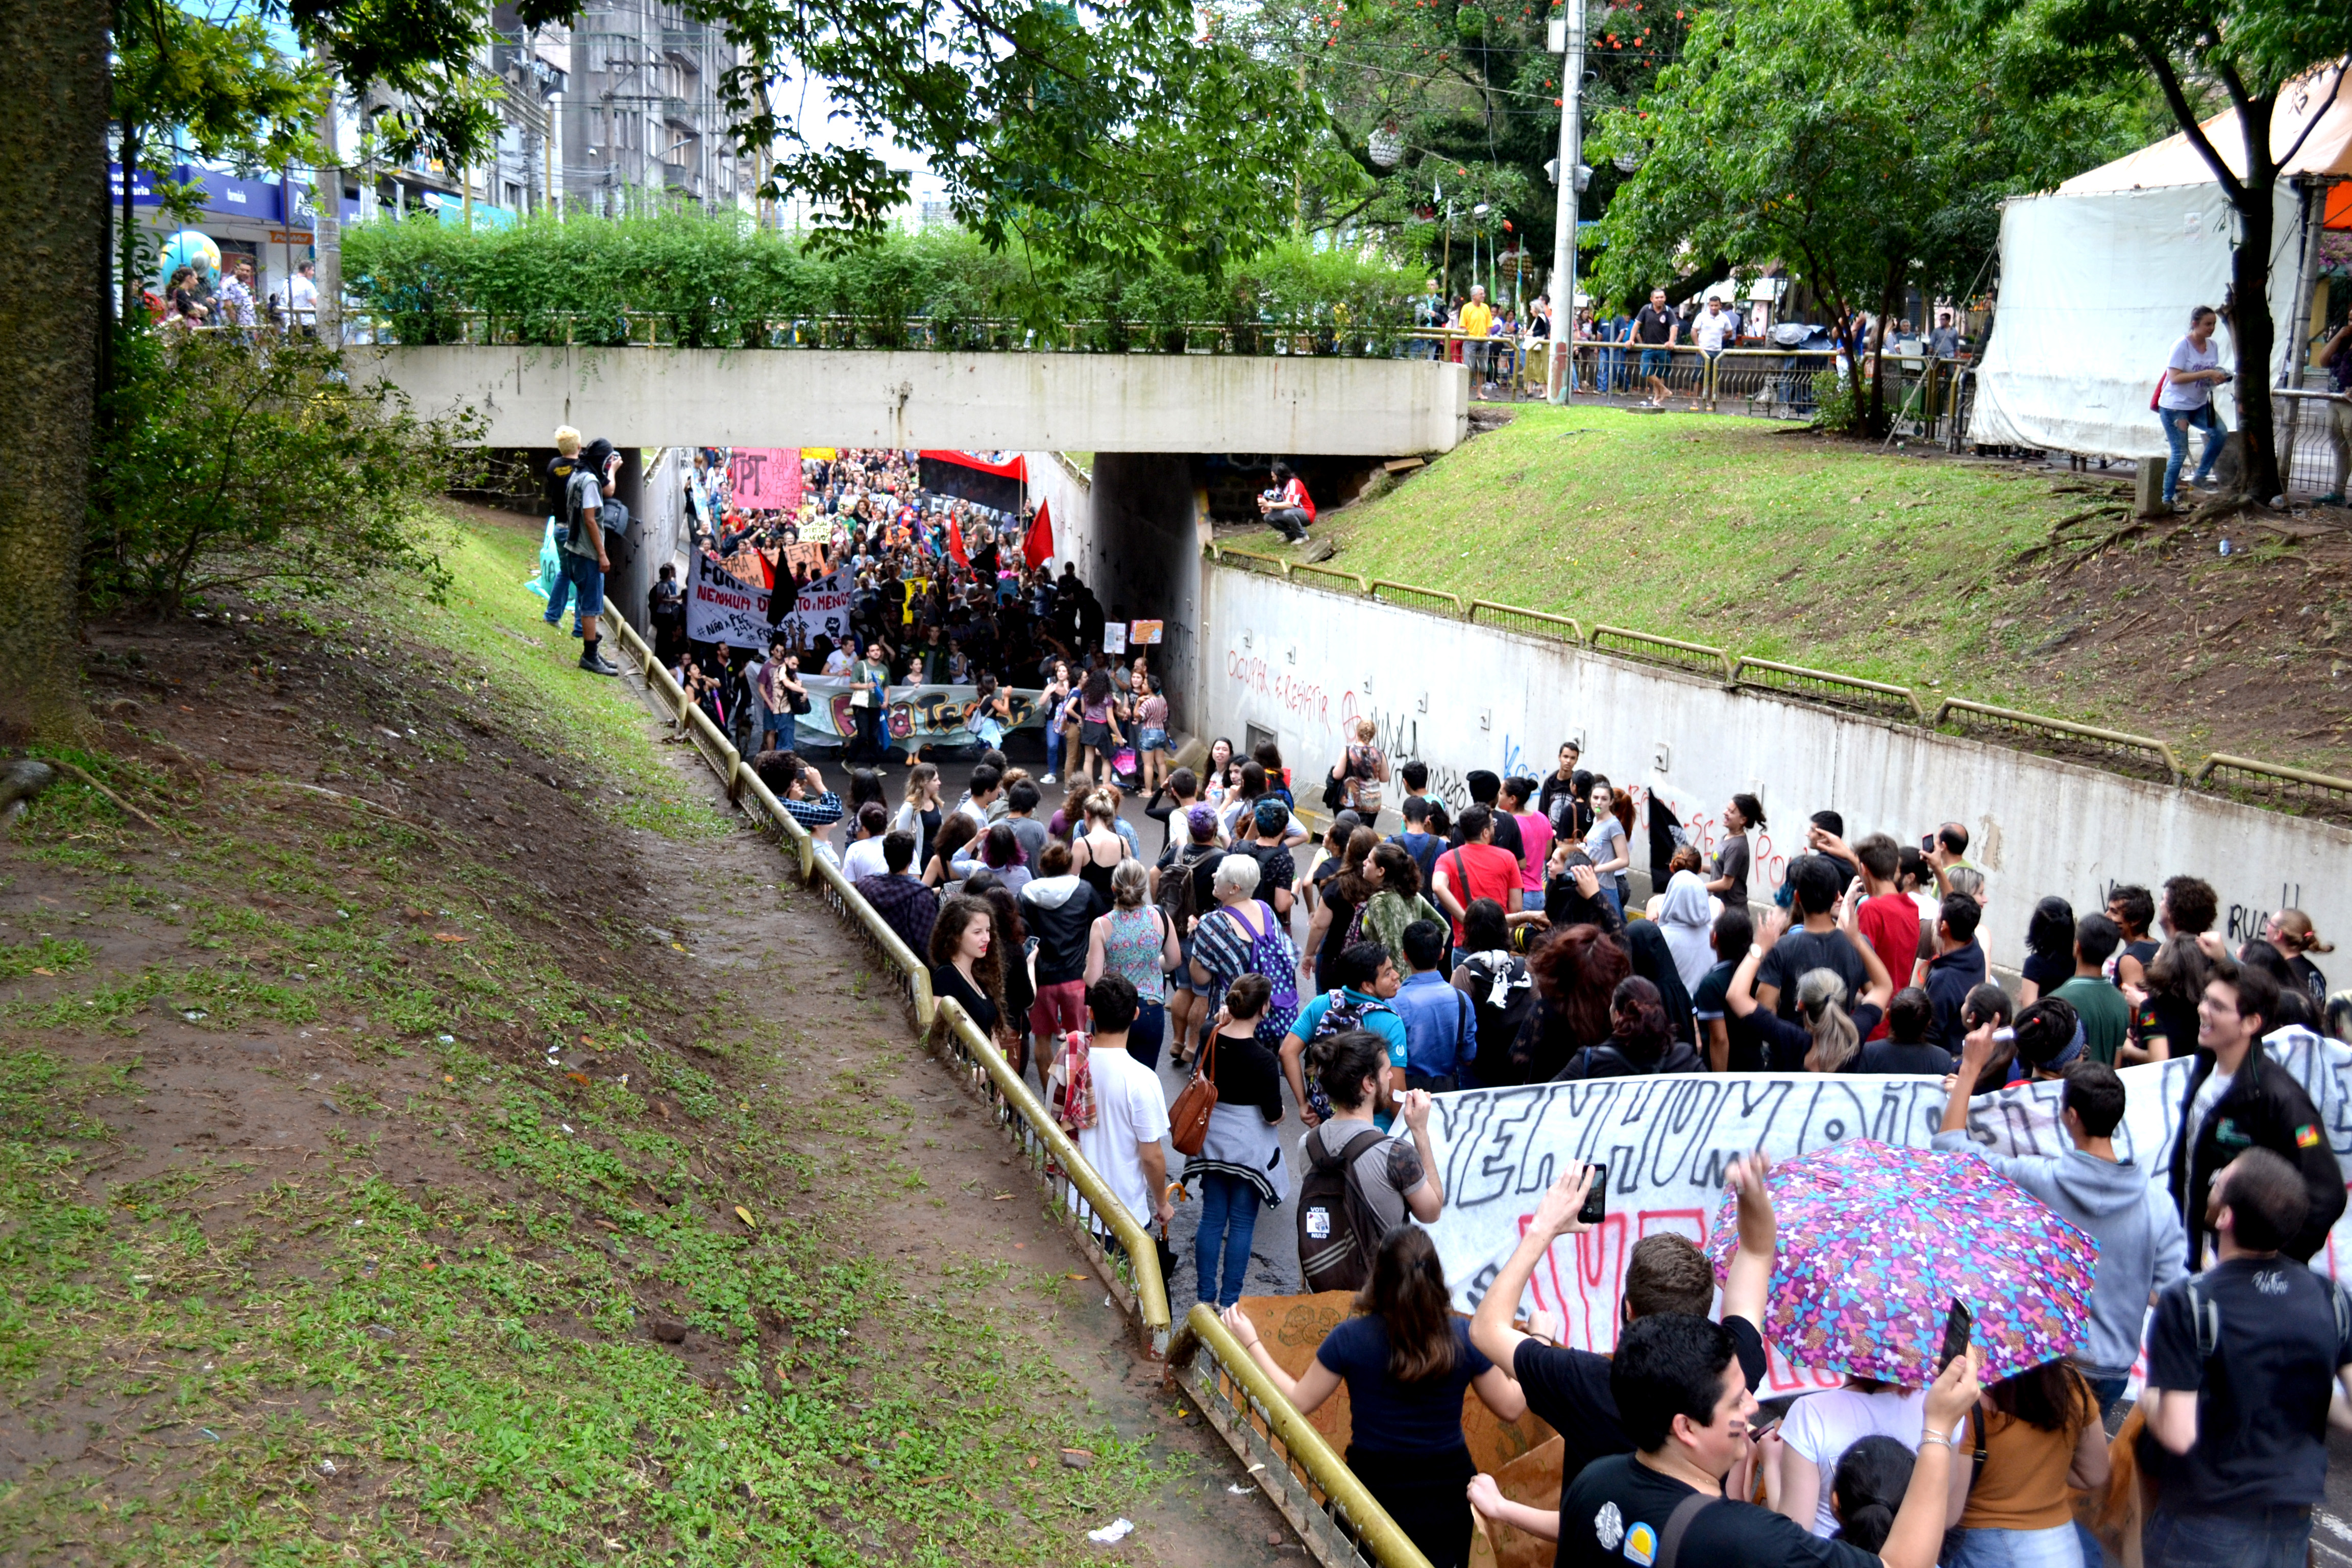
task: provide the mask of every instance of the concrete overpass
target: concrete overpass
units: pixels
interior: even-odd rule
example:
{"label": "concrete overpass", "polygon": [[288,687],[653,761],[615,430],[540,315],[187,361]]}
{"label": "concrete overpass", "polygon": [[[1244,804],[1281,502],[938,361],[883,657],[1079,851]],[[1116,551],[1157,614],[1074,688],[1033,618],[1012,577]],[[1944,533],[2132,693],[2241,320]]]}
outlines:
{"label": "concrete overpass", "polygon": [[350,350],[354,373],[380,371],[427,415],[470,407],[487,420],[486,445],[539,448],[566,423],[625,447],[728,446],[1076,450],[1104,453],[1282,454],[1389,457],[1450,451],[1466,437],[1470,386],[1465,366],[1433,361],[1285,356],[549,347],[436,346]]}

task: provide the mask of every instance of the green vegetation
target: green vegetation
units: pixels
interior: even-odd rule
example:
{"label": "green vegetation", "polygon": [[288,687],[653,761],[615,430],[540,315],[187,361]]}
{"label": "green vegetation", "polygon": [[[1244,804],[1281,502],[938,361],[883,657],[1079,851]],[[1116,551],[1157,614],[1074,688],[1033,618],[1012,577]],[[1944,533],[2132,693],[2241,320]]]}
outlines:
{"label": "green vegetation", "polygon": [[910,342],[908,321],[920,319],[926,345],[1020,348],[1033,327],[1055,345],[1071,346],[1065,323],[1087,322],[1075,345],[1115,353],[1130,347],[1181,347],[1187,325],[1231,328],[1242,352],[1256,352],[1272,330],[1321,332],[1326,352],[1381,350],[1411,319],[1409,300],[1421,280],[1410,271],[1347,253],[1282,242],[1254,258],[1233,257],[1215,280],[1162,257],[1132,263],[1082,263],[1044,271],[1018,254],[991,251],[980,237],[955,228],[887,234],[858,247],[756,229],[738,215],[678,214],[617,219],[546,219],[470,233],[427,215],[352,228],[343,240],[346,283],[362,303],[385,313],[402,342],[455,342],[467,331],[460,311],[488,311],[495,334],[524,342],[627,342],[631,317],[656,319],[662,342],[714,348],[763,342],[762,327],[820,317],[841,317],[846,326],[824,338],[845,346],[900,347]]}
{"label": "green vegetation", "polygon": [[[2007,646],[1989,625],[2009,594],[2003,573],[2016,552],[2047,539],[2053,521],[2081,508],[2080,498],[2052,494],[2047,480],[1983,465],[1927,461],[1819,439],[1755,421],[1541,406],[1469,443],[1389,494],[1331,515],[1317,531],[1340,545],[1335,564],[1360,573],[1722,647],[1740,652],[1917,687],[1964,686],[1978,699],[2046,707],[2047,685],[2006,658]],[[1272,531],[1251,536],[1250,548],[1280,548]]]}
{"label": "green vegetation", "polygon": [[[899,1153],[923,1110],[876,1083],[921,1053],[878,1000],[858,1002],[831,960],[795,973],[805,1012],[748,1005],[719,968],[664,978],[642,928],[594,892],[633,863],[617,824],[667,833],[667,859],[726,829],[658,755],[643,715],[511,630],[536,542],[527,528],[462,526],[439,552],[454,581],[444,603],[395,605],[389,619],[240,629],[230,679],[288,694],[331,678],[334,696],[304,718],[326,782],[398,783],[411,815],[363,809],[248,772],[191,779],[89,751],[73,759],[172,829],[159,841],[79,784],[60,782],[11,841],[0,891],[0,1417],[34,1460],[0,1499],[0,1533],[31,1562],[1051,1563],[1092,1553],[1077,1533],[1129,1509],[1180,1464],[1103,1426],[1037,1331],[1088,1292],[1055,1273],[893,1255],[863,1237],[877,1214],[945,1230],[947,1203]],[[250,1098],[242,1134],[214,1131],[205,1094],[167,1093],[137,1046],[163,1016],[180,1081],[208,1058],[264,1072],[285,1090]],[[507,857],[470,814],[490,808],[557,817],[529,838],[564,847],[562,867]],[[780,897],[723,857],[725,884],[693,883],[705,909]],[[106,940],[131,930],[174,943],[169,957],[110,961]],[[239,1058],[230,1031],[266,1030],[280,1056]],[[316,1155],[287,1154],[282,1118],[308,1119]]]}

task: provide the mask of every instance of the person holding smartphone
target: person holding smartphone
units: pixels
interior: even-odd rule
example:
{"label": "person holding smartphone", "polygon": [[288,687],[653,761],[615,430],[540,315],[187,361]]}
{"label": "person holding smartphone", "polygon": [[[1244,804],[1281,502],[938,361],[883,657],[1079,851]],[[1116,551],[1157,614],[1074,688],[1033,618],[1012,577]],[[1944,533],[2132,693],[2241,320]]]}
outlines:
{"label": "person holding smartphone", "polygon": [[[1520,1330],[1513,1321],[1535,1272],[1558,1239],[1597,1228],[1606,1215],[1590,1211],[1587,1202],[1606,1179],[1605,1167],[1571,1161],[1540,1200],[1517,1247],[1486,1293],[1470,1325],[1470,1339],[1481,1353],[1509,1372],[1526,1392],[1528,1406],[1563,1436],[1563,1494],[1589,1464],[1636,1448],[1618,1409],[1609,1355],[1546,1342]],[[1722,1328],[1734,1346],[1748,1391],[1762,1384],[1768,1363],[1761,1330],[1778,1230],[1766,1183],[1770,1160],[1760,1152],[1734,1162],[1726,1176],[1737,1194],[1738,1243],[1723,1286]],[[1717,1289],[1713,1268],[1688,1238],[1662,1231],[1636,1241],[1628,1262],[1620,1312],[1623,1325],[1666,1314],[1706,1318]],[[1486,1477],[1472,1483],[1472,1504],[1479,1512],[1547,1539],[1559,1540],[1559,1514],[1507,1502]]]}
{"label": "person holding smartphone", "polygon": [[2227,435],[2213,404],[2213,389],[2233,379],[2231,374],[2220,368],[2220,355],[2212,342],[2218,323],[2218,314],[2211,307],[2200,305],[2192,310],[2188,331],[2173,347],[2155,403],[2169,448],[2162,495],[2168,508],[2175,504],[2180,472],[2188,458],[2189,428],[2205,431],[2204,447],[2191,483],[2200,488],[2210,488],[2210,475]]}

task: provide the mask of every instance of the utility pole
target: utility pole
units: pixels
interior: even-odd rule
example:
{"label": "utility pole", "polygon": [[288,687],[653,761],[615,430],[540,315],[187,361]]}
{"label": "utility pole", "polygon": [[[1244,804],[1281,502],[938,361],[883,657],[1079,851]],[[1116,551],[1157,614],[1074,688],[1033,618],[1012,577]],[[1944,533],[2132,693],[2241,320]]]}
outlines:
{"label": "utility pole", "polygon": [[[316,329],[321,341],[332,347],[341,347],[341,303],[340,226],[341,186],[334,89],[331,74],[322,90],[323,102],[319,125],[320,165],[314,173],[314,241],[317,292]],[[322,65],[331,63],[324,45],[319,46],[314,53]]]}
{"label": "utility pole", "polygon": [[1585,47],[1583,0],[1566,0],[1563,17],[1550,22],[1552,52],[1563,58],[1560,76],[1562,117],[1559,141],[1555,248],[1549,291],[1551,299],[1550,350],[1548,396],[1552,403],[1566,403],[1572,374],[1577,268],[1576,231],[1580,182],[1580,92]]}

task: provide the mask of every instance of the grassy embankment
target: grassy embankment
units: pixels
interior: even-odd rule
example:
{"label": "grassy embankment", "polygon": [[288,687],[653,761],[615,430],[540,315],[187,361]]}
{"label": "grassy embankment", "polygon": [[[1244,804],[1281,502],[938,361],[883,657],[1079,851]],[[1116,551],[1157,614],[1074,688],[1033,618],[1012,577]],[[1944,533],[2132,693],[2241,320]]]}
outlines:
{"label": "grassy embankment", "polygon": [[[295,615],[97,641],[92,684],[115,718],[78,762],[164,824],[153,833],[78,784],[60,784],[0,846],[0,1563],[1055,1563],[1105,1553],[1077,1533],[1141,1502],[1185,1463],[1109,1428],[1054,1326],[1096,1310],[1033,1199],[989,1204],[1010,1178],[982,1118],[958,1122],[895,1006],[814,897],[776,890],[773,862],[661,754],[641,711],[576,671],[517,604],[533,536],[467,524],[445,555],[458,584],[446,608],[407,605],[385,623]],[[798,945],[788,963],[727,955],[751,929]],[[1025,1254],[988,1230],[1026,1224]],[[304,785],[390,801],[370,810]]]}

